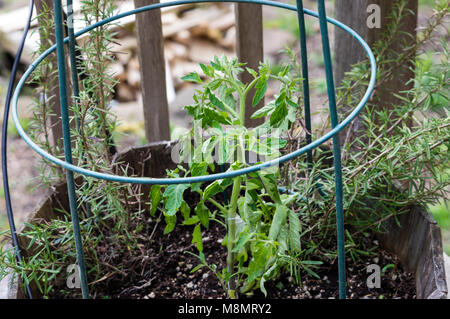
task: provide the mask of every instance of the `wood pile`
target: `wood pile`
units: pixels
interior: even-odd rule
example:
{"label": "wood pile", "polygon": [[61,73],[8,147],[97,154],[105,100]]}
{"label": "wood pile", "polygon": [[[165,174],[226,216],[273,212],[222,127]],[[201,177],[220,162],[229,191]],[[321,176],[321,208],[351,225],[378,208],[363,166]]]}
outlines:
{"label": "wood pile", "polygon": [[[167,81],[169,103],[173,98],[175,90],[181,89],[186,84],[181,81],[181,77],[193,71],[201,71],[198,63],[209,63],[217,55],[235,56],[235,30],[234,11],[232,5],[216,4],[211,4],[176,12],[163,13],[162,17],[165,55],[166,61],[166,74],[170,74]],[[139,98],[141,78],[137,44],[134,27],[121,30],[117,45],[112,48],[117,63],[111,65],[111,69],[119,83],[116,87],[116,99],[120,102],[130,102]]]}

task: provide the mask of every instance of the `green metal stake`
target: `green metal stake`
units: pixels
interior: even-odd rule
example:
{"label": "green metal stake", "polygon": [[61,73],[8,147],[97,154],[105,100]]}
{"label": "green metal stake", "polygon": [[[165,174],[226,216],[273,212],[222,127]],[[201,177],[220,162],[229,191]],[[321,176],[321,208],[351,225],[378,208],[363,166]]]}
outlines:
{"label": "green metal stake", "polygon": [[[335,177],[336,199],[337,240],[338,252],[339,293],[339,297],[342,299],[346,299],[346,284],[345,261],[345,247],[344,228],[343,205],[342,175],[341,166],[341,154],[339,134],[336,134],[333,138],[334,168]],[[330,50],[328,35],[328,32],[324,0],[318,0],[318,10],[325,66],[328,96],[329,100],[330,116],[332,128],[334,128],[339,125],[337,113],[335,91]]]}
{"label": "green metal stake", "polygon": [[[302,63],[303,91],[304,95],[304,109],[305,117],[306,137],[306,141],[309,145],[312,141],[312,126],[311,122],[310,99],[309,77],[308,64],[308,60],[306,40],[306,33],[304,11],[303,4],[303,0],[297,0],[297,11],[300,36],[301,57]],[[311,171],[312,165],[313,160],[312,155],[312,150],[309,150],[307,153],[308,166]]]}
{"label": "green metal stake", "polygon": [[[74,33],[74,21],[73,0],[67,0],[67,20],[69,44],[69,53],[72,79],[73,95],[74,102],[75,104],[79,103],[79,91],[78,64],[76,52],[76,41]],[[86,201],[85,204],[87,218],[92,216],[89,202]],[[81,128],[81,120],[77,115],[76,119],[76,123],[77,131],[80,132]],[[82,154],[82,158],[86,158],[84,152]]]}
{"label": "green metal stake", "polygon": [[[63,133],[65,162],[72,163],[71,139],[68,106],[65,59],[64,48],[63,25],[61,0],[54,0],[56,38],[59,81],[60,98],[61,106],[61,113]],[[72,171],[66,170],[66,176],[71,215],[74,234],[77,257],[78,264],[80,272],[80,276],[82,293],[84,299],[89,299],[89,293],[86,272],[80,228],[77,206],[75,190],[74,176]]]}

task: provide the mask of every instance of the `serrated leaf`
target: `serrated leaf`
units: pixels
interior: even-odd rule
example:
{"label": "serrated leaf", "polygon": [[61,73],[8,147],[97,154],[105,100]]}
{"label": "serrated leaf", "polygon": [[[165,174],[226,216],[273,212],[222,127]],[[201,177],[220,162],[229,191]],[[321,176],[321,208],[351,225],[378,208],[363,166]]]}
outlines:
{"label": "serrated leaf", "polygon": [[249,74],[250,74],[255,78],[258,76],[257,72],[254,70],[248,67],[244,68],[246,69]]}
{"label": "serrated leaf", "polygon": [[222,191],[222,188],[217,180],[206,187],[203,193],[203,201],[207,201],[206,200]]}
{"label": "serrated leaf", "polygon": [[249,240],[253,237],[253,233],[243,232],[242,231],[237,242],[235,246],[232,251],[235,252],[239,252]]}
{"label": "serrated leaf", "polygon": [[192,72],[181,78],[181,80],[188,82],[200,83],[201,85],[202,81],[198,73],[194,72]]}
{"label": "serrated leaf", "polygon": [[277,203],[275,213],[273,217],[273,218],[269,232],[269,239],[272,240],[276,241],[278,237],[280,231],[283,225],[285,225],[287,217],[288,211],[289,210],[286,206],[278,204]]}
{"label": "serrated leaf", "polygon": [[222,84],[223,80],[221,79],[216,79],[214,80],[207,84],[209,85],[207,87],[211,90],[213,91],[221,87],[220,85]]}
{"label": "serrated leaf", "polygon": [[288,114],[288,110],[285,102],[284,100],[277,103],[276,101],[276,107],[270,116],[270,125],[274,127],[279,127],[286,118]]}
{"label": "serrated leaf", "polygon": [[264,186],[264,187],[268,194],[275,203],[281,205],[281,201],[277,185],[277,181],[275,175],[273,174],[265,174],[261,173],[259,176]]}
{"label": "serrated leaf", "polygon": [[210,63],[213,68],[218,71],[223,71],[223,69],[218,60],[218,59],[214,62],[212,62]]}
{"label": "serrated leaf", "polygon": [[261,118],[266,116],[270,114],[275,108],[275,104],[272,102],[254,112],[251,117],[253,119]]}
{"label": "serrated leaf", "polygon": [[231,109],[236,110],[236,101],[233,95],[234,90],[233,88],[229,88],[225,85],[221,85],[223,86],[220,86],[218,91],[220,100]]}
{"label": "serrated leaf", "polygon": [[225,106],[223,102],[210,90],[208,88],[208,97],[211,103],[215,106],[222,110],[225,110]]}
{"label": "serrated leaf", "polygon": [[166,189],[163,196],[166,198],[166,202],[165,206],[166,212],[164,212],[168,215],[175,215],[178,210],[180,207],[183,201],[183,194],[185,190],[189,188],[189,184],[178,184],[174,185],[169,185]]}
{"label": "serrated leaf", "polygon": [[182,201],[182,203],[180,207],[180,210],[185,221],[189,219],[190,217],[190,212],[191,210],[188,204],[184,201]]}
{"label": "serrated leaf", "polygon": [[165,216],[166,226],[164,230],[164,234],[168,234],[169,233],[175,228],[176,224],[176,215],[166,215],[165,213]]}
{"label": "serrated leaf", "polygon": [[192,243],[195,243],[197,248],[199,252],[201,252],[203,251],[203,247],[201,230],[201,226],[199,223],[194,229]]}
{"label": "serrated leaf", "polygon": [[263,99],[267,90],[267,79],[266,79],[263,77],[257,82],[256,87],[256,91],[252,101],[252,105],[255,106]]}
{"label": "serrated leaf", "polygon": [[214,108],[208,107],[204,107],[203,109],[204,113],[204,117],[203,126],[205,127],[209,125],[211,126],[213,122],[217,122],[221,124],[230,125],[232,124],[231,120],[229,119],[228,114],[227,112],[220,112]]}
{"label": "serrated leaf", "polygon": [[204,65],[204,64],[201,63],[199,64],[202,70],[206,76],[213,77],[214,75],[214,69],[213,71],[212,67]]}
{"label": "serrated leaf", "polygon": [[209,226],[209,211],[207,207],[205,206],[203,202],[201,202],[196,206],[195,211],[195,212],[199,219],[202,225],[206,228],[210,227]]}
{"label": "serrated leaf", "polygon": [[[205,175],[205,174],[207,170],[207,163],[201,162],[195,162],[191,164],[190,170],[191,176],[200,176]],[[196,151],[199,150],[201,154],[201,144]],[[200,161],[200,158],[199,159]]]}
{"label": "serrated leaf", "polygon": [[161,186],[159,185],[152,185],[150,195],[151,203],[151,207],[150,212],[151,216],[154,216],[157,210],[157,209],[162,197],[161,194]]}

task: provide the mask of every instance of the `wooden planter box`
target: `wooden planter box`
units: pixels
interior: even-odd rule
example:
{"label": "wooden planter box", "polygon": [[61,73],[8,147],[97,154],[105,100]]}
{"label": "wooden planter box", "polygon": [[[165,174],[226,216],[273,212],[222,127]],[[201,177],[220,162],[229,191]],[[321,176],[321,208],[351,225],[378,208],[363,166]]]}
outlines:
{"label": "wooden planter box", "polygon": [[[378,236],[382,247],[399,257],[403,265],[411,272],[415,274],[416,281],[417,299],[447,299],[447,291],[443,255],[441,233],[440,228],[428,213],[422,209],[415,207],[408,213],[402,215],[398,218],[402,226],[400,228],[393,220],[387,221],[388,232]],[[133,148],[121,155],[121,160],[130,165],[134,172],[138,172],[147,177],[164,177],[167,169],[171,169],[176,167],[171,158],[172,143],[168,142],[150,144],[146,146]],[[67,195],[67,188],[65,184],[56,185],[45,197],[28,219],[27,223],[35,223],[42,219],[49,220],[57,217],[54,208],[61,206],[68,210],[69,205]],[[22,289],[18,289],[18,280],[12,281],[12,276],[8,275],[0,283],[0,298],[16,299],[25,297]],[[150,186],[143,186],[143,197],[149,192]],[[21,238],[21,246],[26,247],[27,243]],[[19,229],[19,233],[24,231],[24,225]]]}

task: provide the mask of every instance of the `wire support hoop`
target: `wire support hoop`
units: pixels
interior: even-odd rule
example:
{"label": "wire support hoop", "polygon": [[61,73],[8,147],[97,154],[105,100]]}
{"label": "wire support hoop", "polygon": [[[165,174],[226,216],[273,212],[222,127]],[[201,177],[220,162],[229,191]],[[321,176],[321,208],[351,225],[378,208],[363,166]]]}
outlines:
{"label": "wire support hoop", "polygon": [[[338,21],[327,16],[326,21],[342,29],[350,34],[359,42],[364,50],[367,54],[371,65],[371,75],[369,84],[365,94],[360,102],[352,112],[338,125],[331,130],[326,134],[307,145],[293,152],[269,161],[234,171],[217,173],[209,175],[192,177],[178,178],[162,178],[132,177],[122,176],[97,172],[77,166],[53,156],[38,146],[27,134],[24,130],[19,120],[18,109],[18,100],[20,93],[28,78],[38,65],[50,54],[56,50],[56,45],[52,46],[35,60],[27,70],[19,82],[14,93],[12,104],[12,113],[13,121],[19,134],[30,147],[41,156],[51,162],[64,168],[83,175],[110,181],[122,183],[128,183],[156,185],[186,184],[204,182],[208,182],[220,179],[230,178],[258,171],[287,162],[315,148],[329,140],[335,136],[347,126],[360,112],[370,98],[375,86],[376,78],[376,61],[372,51],[366,42],[352,29]],[[155,4],[142,7],[122,13],[101,21],[75,33],[76,38],[96,28],[128,16],[151,10],[167,7],[185,4],[226,2],[233,3],[250,3],[264,5],[281,8],[296,12],[298,7],[273,1],[261,0],[256,1],[252,0],[183,0]],[[319,14],[308,9],[303,9],[304,14],[318,18]],[[69,38],[64,38],[64,43],[69,43]]]}

